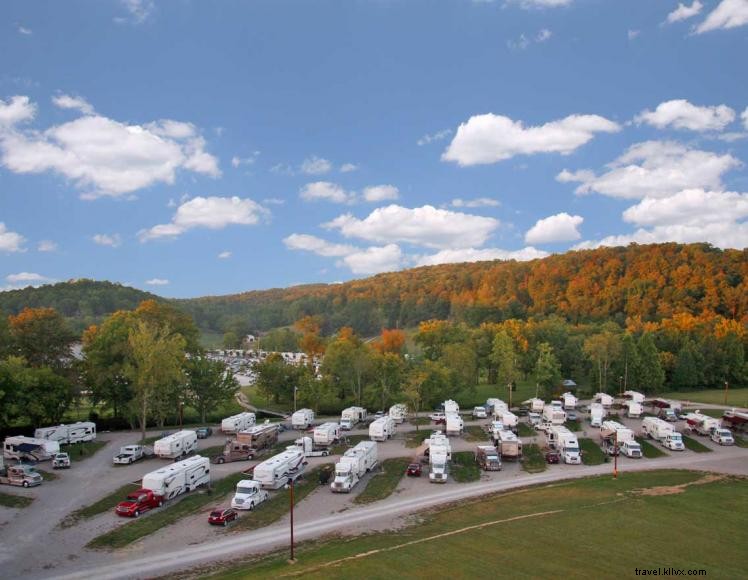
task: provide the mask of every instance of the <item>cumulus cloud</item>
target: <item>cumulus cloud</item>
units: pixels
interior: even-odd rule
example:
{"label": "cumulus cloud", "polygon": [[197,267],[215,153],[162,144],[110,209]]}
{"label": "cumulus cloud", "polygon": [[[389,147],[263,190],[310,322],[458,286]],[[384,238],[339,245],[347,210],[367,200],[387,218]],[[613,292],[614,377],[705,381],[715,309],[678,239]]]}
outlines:
{"label": "cumulus cloud", "polygon": [[385,244],[403,242],[438,249],[480,247],[500,224],[497,219],[440,209],[427,205],[412,209],[393,204],[373,210],[363,221],[350,214],[344,214],[322,226],[328,229],[338,229],[346,238],[354,237],[372,242]]}
{"label": "cumulus cloud", "polygon": [[635,117],[635,122],[648,124],[661,129],[668,127],[697,131],[720,131],[735,120],[735,111],[726,105],[710,106],[697,106],[684,99],[678,99],[660,103],[654,111],[645,110]]}
{"label": "cumulus cloud", "polygon": [[352,202],[355,197],[354,193],[349,193],[339,185],[331,182],[322,181],[305,184],[299,192],[300,198],[306,201],[317,201],[322,200],[337,203],[347,203]]}
{"label": "cumulus cloud", "polygon": [[741,117],[744,126],[748,131],[748,107],[746,107],[746,109],[742,112]]}
{"label": "cumulus cloud", "polygon": [[540,244],[557,242],[572,241],[580,239],[581,235],[578,228],[584,221],[583,217],[562,212],[561,213],[538,220],[535,225],[526,232],[525,237],[525,242],[529,244]]}
{"label": "cumulus cloud", "polygon": [[418,256],[416,260],[416,265],[421,266],[436,265],[440,264],[484,261],[501,260],[509,260],[526,261],[545,257],[549,255],[548,253],[533,247],[526,247],[519,250],[505,250],[497,248],[484,248],[480,249],[472,248],[443,250],[435,254],[429,255]]}
{"label": "cumulus cloud", "polygon": [[217,257],[220,259],[228,259],[232,256],[232,252],[230,251],[223,251],[219,253]]}
{"label": "cumulus cloud", "polygon": [[497,207],[501,205],[499,201],[491,198],[483,197],[473,199],[468,199],[456,198],[452,200],[450,204],[452,207],[461,208],[463,207],[468,208],[491,207]]}
{"label": "cumulus cloud", "polygon": [[679,3],[677,8],[668,14],[666,21],[669,23],[679,22],[693,17],[699,14],[703,8],[703,4],[698,0],[694,0],[694,2],[689,6]]}
{"label": "cumulus cloud", "polygon": [[364,188],[362,194],[365,201],[370,202],[376,202],[399,199],[399,192],[398,188],[392,185],[379,185],[377,186],[371,186]]}
{"label": "cumulus cloud", "polygon": [[141,242],[164,237],[175,238],[189,230],[199,228],[216,230],[225,228],[230,225],[255,225],[270,212],[249,198],[232,197],[196,197],[182,203],[177,209],[170,223],[157,225],[147,230],[143,230],[138,234]]}
{"label": "cumulus cloud", "polygon": [[69,110],[77,110],[85,115],[93,115],[95,112],[93,106],[85,99],[81,97],[78,97],[65,94],[54,96],[52,99],[53,104],[59,108]]}
{"label": "cumulus cloud", "polygon": [[417,140],[417,145],[422,146],[427,145],[431,143],[441,141],[449,137],[452,133],[452,129],[444,129],[431,134],[426,134]]}
{"label": "cumulus cloud", "polygon": [[[9,103],[0,103],[0,123],[7,127],[0,130],[0,160],[7,169],[16,173],[41,173],[49,171],[59,174],[74,182],[78,188],[85,189],[84,197],[121,196],[158,183],[173,183],[178,170],[182,169],[215,177],[220,176],[217,159],[205,151],[205,141],[191,124],[168,120],[163,120],[145,125],[130,125],[94,114],[83,116],[72,121],[40,131],[22,131],[12,126],[33,117],[34,107],[26,97],[13,97]],[[80,110],[82,103],[75,105]]]}
{"label": "cumulus cloud", "polygon": [[153,286],[164,286],[169,284],[171,282],[167,279],[159,278],[153,278],[146,281],[145,284]]}
{"label": "cumulus cloud", "polygon": [[120,234],[114,234],[110,235],[106,234],[95,234],[91,239],[98,245],[107,246],[111,247],[116,248],[120,246],[122,241]]}
{"label": "cumulus cloud", "polygon": [[37,245],[37,250],[40,252],[53,252],[57,250],[58,246],[56,242],[49,240],[41,240]]}
{"label": "cumulus cloud", "polygon": [[33,31],[29,28],[25,27],[21,25],[18,25],[17,30],[20,34],[28,36],[33,34]]}
{"label": "cumulus cloud", "polygon": [[232,167],[237,168],[244,166],[251,165],[255,164],[260,152],[255,150],[250,156],[246,157],[232,156],[231,163]]}
{"label": "cumulus cloud", "polygon": [[332,168],[332,163],[326,159],[315,156],[311,156],[303,161],[300,168],[303,173],[309,175],[321,175],[329,172]]}
{"label": "cumulus cloud", "polygon": [[7,275],[5,279],[8,284],[0,290],[7,290],[20,289],[28,287],[37,287],[41,285],[51,283],[55,281],[54,279],[32,272],[21,272],[19,273]]}
{"label": "cumulus cloud", "polygon": [[356,247],[351,245],[332,243],[312,235],[302,234],[292,234],[283,240],[284,244],[288,249],[297,250],[309,251],[324,257],[340,257],[347,256],[359,250]]}
{"label": "cumulus cloud", "polygon": [[461,166],[495,163],[519,155],[529,155],[539,153],[552,153],[569,154],[588,142],[599,132],[610,133],[621,131],[618,124],[598,115],[573,115],[538,126],[525,127],[521,121],[514,121],[508,117],[489,113],[472,117],[466,122],[460,125],[454,138],[442,156],[442,160],[456,162]]}
{"label": "cumulus cloud", "polygon": [[0,221],[0,252],[11,253],[21,252],[25,251],[23,246],[25,242],[25,238],[21,235],[15,232],[8,230],[4,223]]}
{"label": "cumulus cloud", "polygon": [[402,267],[404,258],[401,250],[397,244],[389,244],[381,247],[374,246],[352,253],[344,257],[341,261],[355,274],[369,275],[397,270]]}
{"label": "cumulus cloud", "polygon": [[115,21],[120,22],[124,22],[129,21],[135,24],[141,24],[150,18],[153,13],[155,6],[153,0],[119,0],[127,12],[129,17],[128,19],[116,18]]}
{"label": "cumulus cloud", "polygon": [[730,154],[719,154],[690,148],[682,144],[669,141],[648,141],[632,145],[622,156],[610,163],[608,172],[597,175],[590,170],[570,171],[565,169],[555,177],[559,182],[578,182],[582,184],[576,188],[576,193],[581,194],[596,192],[613,197],[633,199],[648,197],[667,197],[685,189],[699,188],[718,190],[722,189],[722,175],[730,170],[741,166],[741,162]]}
{"label": "cumulus cloud", "polygon": [[722,0],[716,8],[708,15],[704,21],[695,28],[695,32],[699,34],[720,29],[730,29],[740,27],[748,24],[748,0]]}
{"label": "cumulus cloud", "polygon": [[344,173],[348,173],[356,171],[360,167],[356,164],[352,163],[345,163],[340,166],[339,172]]}

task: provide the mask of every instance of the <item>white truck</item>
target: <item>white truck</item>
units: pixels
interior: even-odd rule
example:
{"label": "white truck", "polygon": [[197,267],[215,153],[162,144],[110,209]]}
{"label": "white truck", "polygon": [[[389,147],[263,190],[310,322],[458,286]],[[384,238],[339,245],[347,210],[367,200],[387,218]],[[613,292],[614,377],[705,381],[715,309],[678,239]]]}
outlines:
{"label": "white truck", "polygon": [[335,467],[335,477],[333,481],[330,485],[331,491],[335,493],[349,493],[358,482],[364,474],[368,472],[376,466],[378,459],[377,444],[372,441],[362,441],[352,448],[346,451]]}
{"label": "white truck", "polygon": [[731,431],[725,428],[720,427],[713,430],[710,436],[711,440],[716,443],[720,445],[735,445],[735,440]]}
{"label": "white truck", "polygon": [[393,420],[396,424],[400,424],[404,422],[408,415],[408,410],[407,405],[402,403],[398,403],[391,406],[389,410],[389,415]]}
{"label": "white truck", "polygon": [[566,413],[563,409],[556,405],[546,405],[543,410],[542,415],[542,421],[551,425],[563,425],[566,419]]}
{"label": "white truck", "polygon": [[287,450],[301,449],[305,457],[327,457],[330,453],[330,449],[327,447],[322,447],[315,445],[314,441],[311,437],[305,436],[294,441],[294,445],[286,447]]}
{"label": "white truck", "polygon": [[142,487],[167,500],[210,483],[210,463],[208,458],[197,455],[161,468],[145,475],[142,480]]}
{"label": "white truck", "polygon": [[581,456],[579,444],[576,435],[563,426],[557,426],[553,425],[546,432],[546,440],[549,447],[558,451],[563,462],[567,464],[581,464]]}
{"label": "white truck", "polygon": [[537,398],[533,398],[523,402],[523,405],[527,405],[530,412],[537,413],[542,413],[545,406],[545,402],[541,399]]}
{"label": "white truck", "polygon": [[446,414],[445,429],[447,436],[458,436],[462,434],[464,426],[464,423],[462,418],[459,414],[450,412]]}
{"label": "white truck", "polygon": [[643,407],[642,403],[636,401],[630,400],[624,401],[624,406],[626,410],[627,417],[632,418],[639,418],[643,412]]}
{"label": "white truck", "polygon": [[197,435],[195,431],[189,430],[181,430],[156,441],[153,447],[155,455],[161,458],[174,459],[182,458],[197,449]]}
{"label": "white truck", "polygon": [[146,448],[141,445],[126,445],[128,446],[121,447],[118,454],[113,457],[113,464],[130,464],[141,459],[146,456]]}
{"label": "white truck", "polygon": [[291,417],[292,428],[299,430],[306,430],[314,423],[315,417],[314,411],[310,409],[305,408],[297,411]]}
{"label": "white truck", "polygon": [[367,409],[360,407],[350,407],[342,410],[340,425],[342,430],[351,430],[359,423],[365,421],[367,416]]}
{"label": "white truck", "polygon": [[685,449],[681,434],[676,431],[673,425],[657,417],[645,417],[642,423],[642,433],[650,438],[659,441],[665,448],[677,451],[681,451]]}
{"label": "white truck", "polygon": [[603,449],[607,454],[612,456],[617,453],[621,453],[630,458],[642,458],[642,450],[640,444],[636,441],[634,432],[622,424],[615,421],[606,421],[602,424],[600,435]]}
{"label": "white truck", "polygon": [[370,424],[369,429],[369,436],[372,441],[385,441],[390,438],[393,437],[396,432],[396,425],[393,419],[390,416],[386,415],[381,417]]}
{"label": "white truck", "polygon": [[610,407],[614,404],[614,398],[610,394],[599,392],[594,395],[593,401],[601,404],[606,409]]}
{"label": "white truck", "polygon": [[13,459],[21,461],[29,461],[34,462],[51,460],[53,456],[60,452],[60,446],[57,441],[44,439],[40,439],[23,436],[10,436],[5,439],[3,445],[3,457],[6,459]]}
{"label": "white truck", "polygon": [[340,438],[340,427],[339,423],[327,422],[315,427],[313,434],[313,442],[315,446],[324,447],[328,447],[334,445]]}
{"label": "white truck", "polygon": [[623,391],[623,396],[625,400],[641,404],[643,404],[645,400],[645,395],[639,392],[631,390]]}
{"label": "white truck", "polygon": [[607,415],[607,411],[601,403],[592,402],[590,405],[589,411],[590,415],[590,423],[592,427],[601,427],[605,416]]}
{"label": "white truck", "polygon": [[226,434],[234,434],[247,429],[255,425],[256,421],[256,417],[255,413],[248,412],[244,412],[223,419],[221,423],[221,431]]}
{"label": "white truck", "polygon": [[259,483],[263,489],[278,489],[286,484],[291,480],[295,480],[297,476],[303,473],[306,463],[303,450],[291,447],[255,466],[253,473],[253,479]]}
{"label": "white truck", "polygon": [[497,449],[503,459],[510,460],[519,460],[522,456],[522,443],[515,433],[507,430],[502,430],[494,434],[493,438]]}
{"label": "white truck", "polygon": [[238,510],[252,510],[258,505],[270,498],[268,492],[262,489],[260,483],[254,480],[247,479],[237,482],[236,490],[231,502],[231,507]]}
{"label": "white truck", "polygon": [[475,419],[483,419],[487,418],[487,414],[486,407],[482,406],[477,406],[473,408],[472,413],[472,417]]}
{"label": "white truck", "polygon": [[449,462],[451,459],[451,446],[447,437],[439,431],[435,431],[425,442],[428,448],[430,469],[429,476],[429,481],[433,483],[446,483],[448,478],[449,466]]}
{"label": "white truck", "polygon": [[721,420],[702,414],[699,410],[693,413],[689,413],[685,416],[686,424],[686,428],[690,431],[699,434],[699,435],[710,436],[713,430],[721,427]]}
{"label": "white truck", "polygon": [[452,413],[459,413],[460,408],[458,403],[453,400],[449,399],[449,400],[444,401],[443,405],[445,414]]}
{"label": "white truck", "polygon": [[562,400],[564,409],[571,410],[575,409],[578,402],[578,398],[573,394],[569,392],[566,392],[561,395]]}
{"label": "white truck", "polygon": [[34,437],[38,439],[45,439],[58,442],[61,444],[69,444],[92,441],[96,440],[96,424],[92,422],[77,422],[72,424],[55,426],[35,429]]}

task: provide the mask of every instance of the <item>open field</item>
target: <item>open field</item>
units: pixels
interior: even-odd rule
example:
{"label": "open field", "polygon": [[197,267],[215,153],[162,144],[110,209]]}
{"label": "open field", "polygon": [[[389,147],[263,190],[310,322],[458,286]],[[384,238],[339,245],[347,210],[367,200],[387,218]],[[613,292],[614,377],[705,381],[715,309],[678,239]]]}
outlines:
{"label": "open field", "polygon": [[387,498],[393,493],[401,479],[404,477],[406,469],[411,460],[407,457],[393,458],[384,460],[380,465],[382,470],[378,473],[374,473],[363,490],[353,501],[357,504],[367,504]]}
{"label": "open field", "polygon": [[0,506],[12,508],[23,508],[29,506],[33,502],[33,498],[0,492]]}
{"label": "open field", "polygon": [[[465,557],[479,550],[518,576],[591,578],[634,576],[634,568],[668,567],[706,570],[708,577],[727,578],[742,577],[748,567],[748,553],[743,549],[748,541],[748,531],[743,520],[748,504],[748,480],[740,478],[721,478],[683,470],[625,474],[616,480],[606,476],[533,488],[458,504],[427,515],[419,525],[394,533],[380,533],[358,538],[334,539],[306,544],[297,551],[297,563],[289,569],[285,552],[215,575],[222,579],[277,577],[286,573],[307,578],[346,578],[425,577],[421,572],[452,567],[459,561],[460,578],[480,578],[492,574],[482,557]],[[537,558],[540,528],[545,552],[557,555],[553,558]],[[700,522],[704,519],[714,523],[713,533],[704,534]],[[570,540],[575,548],[568,550]]]}
{"label": "open field", "polygon": [[[675,399],[697,403],[705,403],[721,405],[725,405],[725,393],[723,389],[709,389],[698,391],[674,391],[663,394],[663,398]],[[748,408],[748,388],[728,388],[727,406],[731,406]]]}
{"label": "open field", "polygon": [[606,459],[606,456],[596,441],[586,438],[579,438],[580,449],[582,452],[582,462],[586,465],[598,465],[604,463]]}
{"label": "open field", "polygon": [[523,445],[523,450],[522,469],[530,473],[538,473],[546,470],[547,466],[542,450],[535,444]]}
{"label": "open field", "polygon": [[684,435],[683,436],[683,442],[686,448],[692,451],[699,453],[703,453],[712,452],[712,449],[706,446],[702,443],[694,438]]}

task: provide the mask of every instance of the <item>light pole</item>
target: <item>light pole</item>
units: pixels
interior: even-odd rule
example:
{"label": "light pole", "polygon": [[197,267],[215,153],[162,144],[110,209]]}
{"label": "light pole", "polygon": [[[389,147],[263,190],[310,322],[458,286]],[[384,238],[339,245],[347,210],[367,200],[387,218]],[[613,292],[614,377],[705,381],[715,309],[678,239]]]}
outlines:
{"label": "light pole", "polygon": [[725,380],[724,383],[725,387],[724,400],[724,405],[727,406],[728,402],[728,393],[729,385],[727,380]]}
{"label": "light pole", "polygon": [[297,395],[298,387],[296,386],[294,386],[294,412],[298,411],[297,410]]}
{"label": "light pole", "polygon": [[614,435],[614,472],[613,476],[616,480],[618,476],[617,461],[619,451],[618,448],[618,432],[616,431]]}
{"label": "light pole", "polygon": [[295,479],[290,479],[289,487],[290,493],[290,556],[289,563],[292,564],[296,562],[295,558],[294,549],[294,485]]}

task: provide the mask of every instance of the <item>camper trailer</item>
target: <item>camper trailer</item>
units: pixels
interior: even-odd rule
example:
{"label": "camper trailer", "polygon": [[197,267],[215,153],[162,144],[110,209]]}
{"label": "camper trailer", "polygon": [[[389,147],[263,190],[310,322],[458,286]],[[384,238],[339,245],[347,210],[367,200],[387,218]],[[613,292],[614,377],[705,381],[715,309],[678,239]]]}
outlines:
{"label": "camper trailer", "polygon": [[546,433],[546,440],[549,447],[558,451],[564,463],[569,464],[581,464],[581,457],[579,444],[575,434],[570,431],[565,427],[561,426],[551,426]]}
{"label": "camper trailer", "polygon": [[313,442],[315,446],[322,447],[329,447],[336,443],[340,438],[340,426],[338,423],[328,422],[314,428],[313,435]]}
{"label": "camper trailer", "polygon": [[681,451],[685,449],[681,434],[677,432],[671,424],[659,418],[653,417],[646,417],[642,422],[642,433],[650,438],[659,441],[665,448],[677,451]]}
{"label": "camper trailer", "polygon": [[734,409],[725,410],[722,417],[723,423],[733,431],[744,432],[748,430],[748,412],[739,410],[732,408]]}
{"label": "camper trailer", "polygon": [[455,413],[446,413],[446,423],[445,428],[447,436],[457,436],[461,435],[464,427],[464,423],[462,418],[459,414]]}
{"label": "camper trailer", "polygon": [[167,500],[210,483],[210,464],[208,458],[197,455],[164,467],[144,475],[141,488],[150,490],[156,495]]}
{"label": "camper trailer", "polygon": [[367,410],[361,407],[350,407],[342,410],[340,425],[342,430],[351,430],[359,423],[365,421],[367,416]]}
{"label": "camper trailer", "polygon": [[221,423],[221,432],[228,434],[234,434],[240,431],[245,430],[256,424],[256,413],[244,412],[239,414],[223,419]]}
{"label": "camper trailer", "polygon": [[593,400],[598,403],[602,405],[606,409],[611,407],[614,403],[614,399],[611,395],[604,393],[599,392],[594,396]]}
{"label": "camper trailer", "polygon": [[306,430],[314,423],[315,417],[314,411],[310,409],[305,408],[294,412],[291,418],[292,428],[299,430]]}
{"label": "camper trailer", "polygon": [[494,441],[498,451],[503,459],[508,460],[519,460],[522,456],[522,443],[515,433],[507,430],[502,430],[494,435]]}
{"label": "camper trailer", "polygon": [[378,458],[377,455],[377,444],[372,441],[362,441],[352,448],[346,451],[335,467],[335,478],[330,487],[332,492],[339,493],[348,493],[360,480],[364,474],[368,472],[376,466]]}
{"label": "camper trailer", "polygon": [[285,485],[290,480],[294,479],[303,472],[306,464],[302,449],[288,449],[255,466],[253,473],[253,479],[259,482],[263,489],[277,489]]}
{"label": "camper trailer", "polygon": [[543,410],[542,415],[542,422],[552,425],[561,425],[565,422],[566,418],[566,412],[558,406],[550,405],[546,405]]}
{"label": "camper trailer", "polygon": [[545,406],[545,402],[541,399],[537,398],[533,398],[524,402],[523,404],[528,406],[530,412],[535,413],[542,413]]}
{"label": "camper trailer", "polygon": [[369,436],[372,441],[385,441],[390,438],[393,437],[396,432],[396,426],[394,420],[390,417],[388,415],[381,417],[370,424],[369,429]]}
{"label": "camper trailer", "polygon": [[573,393],[567,392],[562,394],[561,398],[563,403],[563,408],[567,410],[571,410],[575,409],[578,402],[577,398]]}
{"label": "camper trailer", "polygon": [[702,414],[699,410],[693,413],[689,413],[685,416],[686,424],[686,429],[697,434],[707,436],[711,435],[712,431],[721,427],[721,420]]}
{"label": "camper trailer", "polygon": [[624,401],[624,407],[626,411],[626,415],[630,418],[639,418],[643,412],[643,405],[639,402],[631,400]]}
{"label": "camper trailer", "polygon": [[403,423],[408,415],[408,410],[406,405],[402,403],[398,403],[390,407],[389,411],[389,415],[393,420],[397,424]]}
{"label": "camper trailer", "polygon": [[245,444],[255,451],[259,451],[266,448],[272,447],[278,441],[278,425],[270,422],[266,420],[263,424],[257,424],[244,430],[238,432],[235,440],[239,443]]}
{"label": "camper trailer", "polygon": [[54,455],[60,452],[60,444],[56,441],[52,440],[32,438],[23,436],[13,436],[5,438],[3,446],[3,457],[9,460],[14,459],[20,461],[25,461],[34,462],[51,460]]}
{"label": "camper trailer", "polygon": [[182,430],[158,440],[154,444],[154,454],[160,458],[175,459],[182,458],[197,449],[197,435],[195,431],[187,430]]}
{"label": "camper trailer", "polygon": [[72,424],[41,428],[35,430],[34,437],[38,439],[45,439],[58,442],[61,444],[72,444],[82,442],[94,441],[96,438],[96,424],[92,422],[77,422]]}
{"label": "camper trailer", "polygon": [[600,435],[603,449],[609,455],[613,455],[620,453],[628,457],[635,458],[642,458],[642,452],[640,444],[636,442],[634,432],[620,423],[613,421],[606,421],[602,424]]}
{"label": "camper trailer", "polygon": [[605,416],[608,414],[604,407],[601,403],[591,403],[589,408],[590,416],[590,423],[592,427],[601,427]]}
{"label": "camper trailer", "polygon": [[627,401],[635,402],[636,403],[643,404],[645,400],[645,395],[639,392],[631,390],[623,391],[623,398]]}

